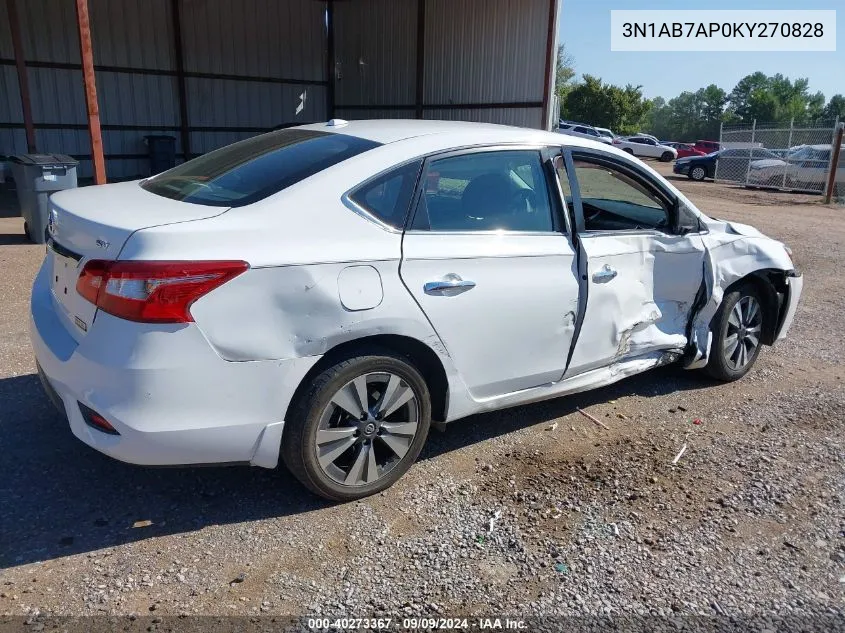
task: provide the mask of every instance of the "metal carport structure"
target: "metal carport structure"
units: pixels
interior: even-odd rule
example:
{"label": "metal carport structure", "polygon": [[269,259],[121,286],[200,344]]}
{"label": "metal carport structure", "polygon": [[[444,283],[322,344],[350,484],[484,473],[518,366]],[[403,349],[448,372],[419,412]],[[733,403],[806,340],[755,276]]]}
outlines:
{"label": "metal carport structure", "polygon": [[110,180],[136,177],[148,174],[144,135],[174,135],[180,160],[273,128],[333,118],[412,118],[478,120],[533,127],[550,126],[559,0],[204,0],[0,0],[7,10],[0,12],[0,155],[39,151],[69,154],[81,160],[80,177],[96,177],[94,166],[101,155]]}

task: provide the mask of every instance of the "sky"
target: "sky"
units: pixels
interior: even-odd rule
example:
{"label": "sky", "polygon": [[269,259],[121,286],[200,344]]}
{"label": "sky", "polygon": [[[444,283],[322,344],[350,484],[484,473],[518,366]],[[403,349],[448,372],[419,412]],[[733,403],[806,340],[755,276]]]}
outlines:
{"label": "sky", "polygon": [[[834,94],[845,94],[845,0],[708,0],[704,3],[687,3],[676,0],[561,0],[562,6],[558,26],[558,38],[573,58],[578,76],[589,74],[600,77],[603,81],[623,86],[629,83],[642,86],[644,95],[649,98],[661,96],[668,100],[684,91],[693,91],[713,83],[730,92],[741,78],[758,70],[771,75],[779,72],[793,79],[806,76],[809,80],[810,92],[822,91],[828,99]],[[712,53],[690,52],[610,52],[610,9],[646,10],[650,9],[837,9],[837,52],[722,52]]]}

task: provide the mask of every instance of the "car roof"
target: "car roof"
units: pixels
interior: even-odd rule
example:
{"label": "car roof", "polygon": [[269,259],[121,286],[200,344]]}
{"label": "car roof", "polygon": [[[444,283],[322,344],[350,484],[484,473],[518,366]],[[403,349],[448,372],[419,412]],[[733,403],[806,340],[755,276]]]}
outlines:
{"label": "car roof", "polygon": [[427,136],[427,145],[435,145],[443,150],[477,144],[481,145],[501,143],[506,144],[543,144],[608,149],[607,145],[599,142],[542,130],[533,129],[486,123],[452,121],[385,119],[387,120],[368,120],[346,121],[339,125],[330,125],[326,122],[306,125],[288,129],[308,129],[348,135],[367,139],[386,145]]}

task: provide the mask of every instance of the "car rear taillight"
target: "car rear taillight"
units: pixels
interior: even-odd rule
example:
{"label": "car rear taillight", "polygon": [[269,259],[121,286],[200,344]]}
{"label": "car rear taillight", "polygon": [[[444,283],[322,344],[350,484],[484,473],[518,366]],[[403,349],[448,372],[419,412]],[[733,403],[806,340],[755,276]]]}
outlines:
{"label": "car rear taillight", "polygon": [[184,323],[193,321],[189,308],[196,300],[248,269],[249,265],[242,261],[116,261],[90,260],[84,267],[79,277],[76,288],[80,295],[107,313],[132,321],[155,323]]}

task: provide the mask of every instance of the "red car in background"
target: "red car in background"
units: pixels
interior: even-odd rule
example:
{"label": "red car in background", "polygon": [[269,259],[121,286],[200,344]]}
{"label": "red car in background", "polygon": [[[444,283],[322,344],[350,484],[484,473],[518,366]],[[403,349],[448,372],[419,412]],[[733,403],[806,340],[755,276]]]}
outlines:
{"label": "red car in background", "polygon": [[701,151],[705,154],[709,154],[720,150],[721,148],[720,143],[715,141],[705,140],[697,140],[694,146],[697,150]]}
{"label": "red car in background", "polygon": [[707,152],[705,152],[688,143],[671,142],[666,144],[676,149],[678,154],[676,158],[682,158],[700,156],[706,155]]}

